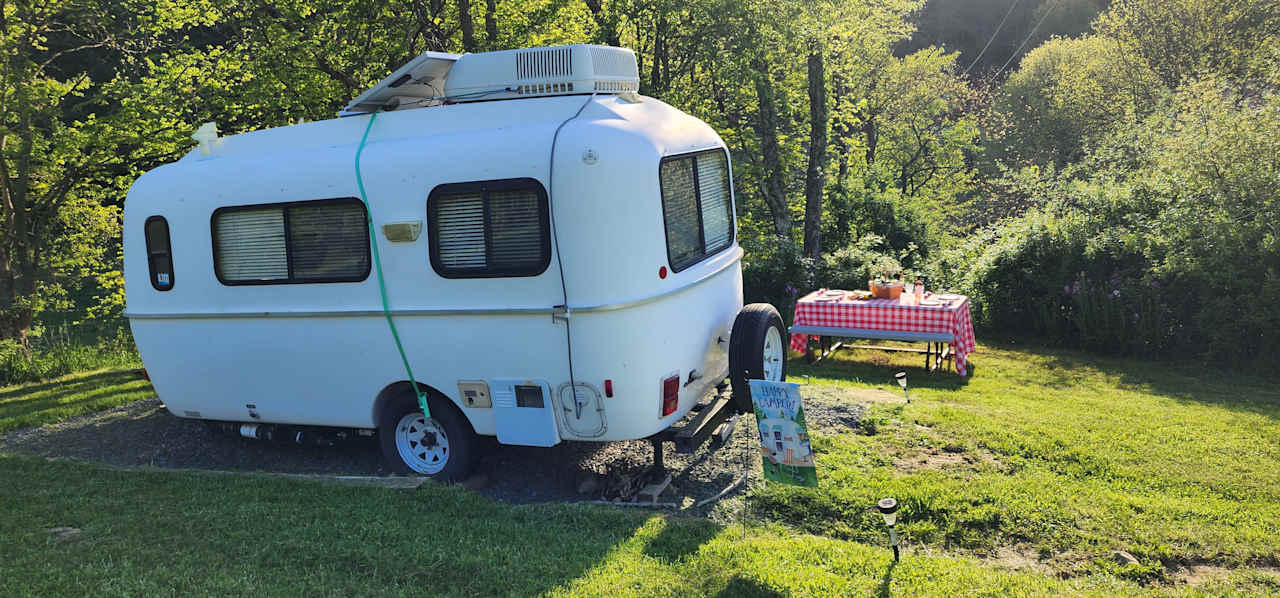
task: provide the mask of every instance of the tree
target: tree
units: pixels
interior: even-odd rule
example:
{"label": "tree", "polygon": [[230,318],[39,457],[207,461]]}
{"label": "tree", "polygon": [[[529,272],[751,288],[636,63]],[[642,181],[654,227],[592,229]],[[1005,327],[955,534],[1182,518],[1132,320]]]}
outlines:
{"label": "tree", "polygon": [[464,52],[476,52],[478,49],[474,28],[474,23],[471,12],[470,0],[458,0],[458,19],[460,28],[462,35],[462,44]]}
{"label": "tree", "polygon": [[810,127],[808,161],[806,172],[803,252],[806,257],[816,260],[821,255],[821,219],[823,199],[826,183],[828,114],[826,85],[822,50],[816,42],[811,42],[807,65],[808,93],[810,104]]}
{"label": "tree", "polygon": [[[208,56],[188,61],[161,51],[167,37],[185,29],[206,26],[217,14],[209,5],[197,4],[181,9],[126,0],[92,1],[0,4],[0,140],[0,336],[26,343],[36,315],[47,308],[68,306],[68,291],[110,269],[114,252],[119,205],[126,185],[138,168],[173,156],[175,140],[189,131],[176,119],[184,110],[169,106],[182,88],[218,59]],[[181,63],[190,70],[170,70]]]}
{"label": "tree", "polygon": [[1210,73],[1262,85],[1268,78],[1269,67],[1263,59],[1280,39],[1280,0],[1221,0],[1210,2],[1199,0],[1116,0],[1110,9],[1098,18],[1097,29],[1099,33],[1118,41],[1123,52],[1138,56],[1157,73],[1168,89],[1176,89],[1189,78]]}
{"label": "tree", "polygon": [[1059,169],[1083,158],[1085,140],[1106,134],[1129,113],[1143,115],[1154,108],[1163,88],[1160,80],[1139,56],[1128,56],[1115,40],[1098,36],[1088,36],[1080,39],[1053,39],[1027,54],[1019,68],[999,89],[993,101],[995,112],[1004,122],[992,122],[988,132],[995,140],[989,144],[992,156],[1015,165],[1028,164],[1053,165]]}

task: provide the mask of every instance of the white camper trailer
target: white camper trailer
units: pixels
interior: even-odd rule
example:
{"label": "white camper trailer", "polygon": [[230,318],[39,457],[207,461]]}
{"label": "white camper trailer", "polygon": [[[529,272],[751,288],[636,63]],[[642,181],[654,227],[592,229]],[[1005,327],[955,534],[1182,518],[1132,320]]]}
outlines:
{"label": "white camper trailer", "polygon": [[[669,428],[729,377],[734,394],[717,402],[750,409],[746,378],[785,379],[785,337],[778,313],[768,304],[742,305],[741,250],[736,243],[731,170],[725,144],[708,125],[656,99],[639,96],[636,58],[629,49],[581,45],[457,55],[426,52],[350,103],[339,118],[218,138],[209,125],[194,136],[201,145],[176,162],[154,169],[135,181],[125,203],[123,229],[127,315],[153,387],[174,416],[234,424],[247,436],[334,428],[378,435],[389,462],[399,471],[456,479],[471,468],[477,434],[515,445],[549,446],[564,441],[608,441],[672,437]],[[428,397],[430,419],[419,408],[407,368]],[[398,330],[404,361],[387,326],[391,319]]]}

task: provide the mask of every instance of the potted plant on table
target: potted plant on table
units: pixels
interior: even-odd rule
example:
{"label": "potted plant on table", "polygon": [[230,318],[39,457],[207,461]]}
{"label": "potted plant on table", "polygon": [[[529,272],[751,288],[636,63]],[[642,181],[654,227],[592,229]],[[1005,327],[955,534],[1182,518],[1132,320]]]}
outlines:
{"label": "potted plant on table", "polygon": [[901,296],[904,286],[901,267],[897,262],[890,259],[883,259],[869,265],[869,289],[875,298],[884,299],[897,299]]}

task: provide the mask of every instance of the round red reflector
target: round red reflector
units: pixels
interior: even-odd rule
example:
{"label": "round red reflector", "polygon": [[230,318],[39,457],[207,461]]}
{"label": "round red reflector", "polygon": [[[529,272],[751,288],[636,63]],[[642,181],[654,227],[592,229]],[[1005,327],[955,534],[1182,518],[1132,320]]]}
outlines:
{"label": "round red reflector", "polygon": [[659,269],[658,274],[660,279],[665,279],[667,276],[667,270],[666,266],[661,266]]}

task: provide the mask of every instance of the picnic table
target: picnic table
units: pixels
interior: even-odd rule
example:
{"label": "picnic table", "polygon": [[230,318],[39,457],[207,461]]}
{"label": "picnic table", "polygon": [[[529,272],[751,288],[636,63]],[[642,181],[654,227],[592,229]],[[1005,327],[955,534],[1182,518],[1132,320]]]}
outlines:
{"label": "picnic table", "polygon": [[824,345],[829,338],[889,340],[929,343],[929,348],[923,351],[926,355],[926,368],[933,359],[935,369],[950,359],[959,375],[966,375],[966,359],[976,347],[968,298],[962,295],[925,295],[925,305],[908,304],[898,299],[856,299],[850,292],[820,289],[800,298],[796,304],[794,322],[790,328],[792,349],[809,354],[809,341],[816,337],[820,344],[819,360],[842,347],[840,343],[828,350]]}

